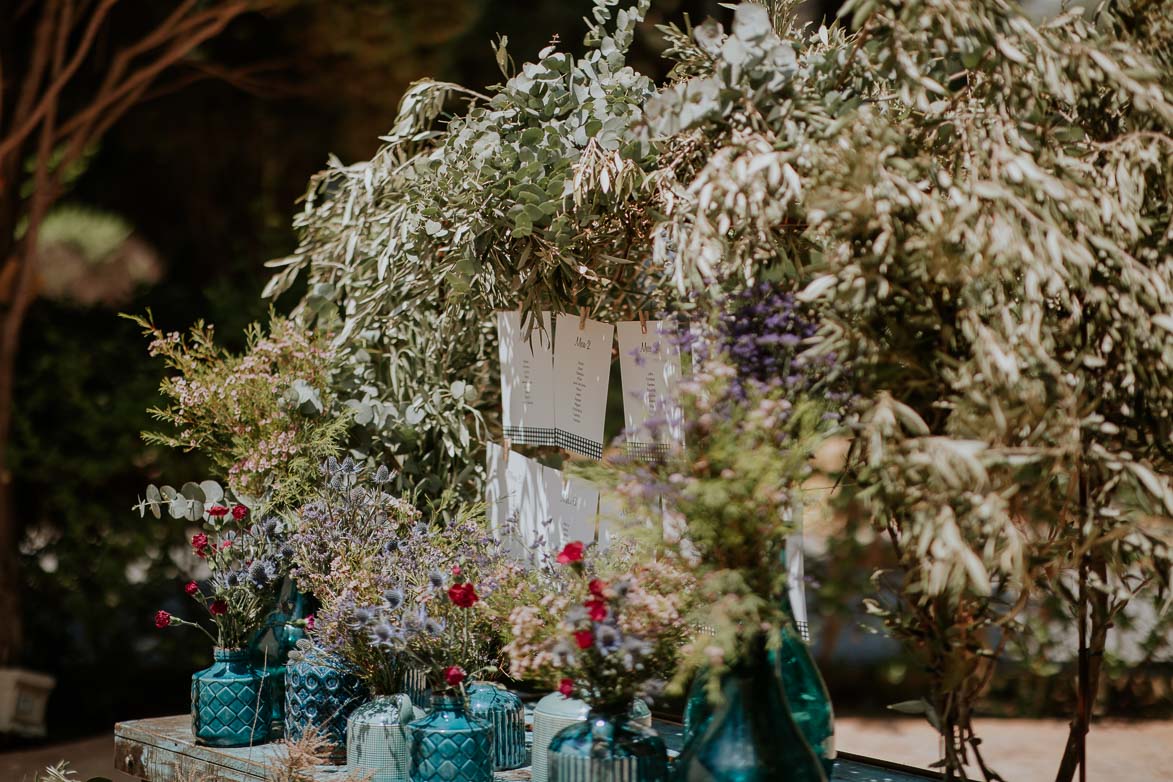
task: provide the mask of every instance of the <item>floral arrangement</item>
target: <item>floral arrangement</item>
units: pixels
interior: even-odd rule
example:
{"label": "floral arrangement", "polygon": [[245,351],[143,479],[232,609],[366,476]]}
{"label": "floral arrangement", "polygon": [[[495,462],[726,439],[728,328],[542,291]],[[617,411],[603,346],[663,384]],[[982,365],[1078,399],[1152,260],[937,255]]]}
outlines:
{"label": "floral arrangement", "polygon": [[480,519],[481,506],[431,507],[432,524],[415,505],[386,491],[395,478],[387,468],[380,467],[367,477],[365,468],[347,457],[341,462],[330,458],[322,464],[319,496],[299,509],[297,529],[291,538],[295,582],[321,602],[312,631],[316,642],[354,664],[375,692],[387,694],[399,691],[405,666],[426,668],[436,684],[448,684],[447,668],[455,667],[470,675],[491,669],[502,642],[502,627],[480,602],[517,571]]}
{"label": "floral arrangement", "polygon": [[597,708],[626,710],[636,696],[656,697],[675,669],[680,649],[686,639],[685,602],[693,584],[688,569],[676,556],[663,556],[634,563],[628,570],[608,579],[597,575],[585,555],[583,542],[571,542],[556,556],[566,588],[559,593],[550,593],[532,605],[516,605],[509,617],[512,639],[506,647],[512,676],[545,680],[567,697],[577,697]]}
{"label": "floral arrangement", "polygon": [[690,378],[680,384],[686,444],[655,461],[638,461],[618,454],[583,470],[590,479],[613,488],[626,504],[633,517],[664,520],[665,536],[689,562],[698,580],[697,608],[692,620],[715,631],[688,643],[675,683],[679,686],[702,663],[720,674],[727,662],[740,658],[747,642],[763,628],[787,622],[785,547],[801,508],[802,485],[812,472],[810,461],[815,448],[838,429],[853,402],[848,389],[849,372],[832,355],[812,356],[804,349],[820,325],[812,312],[779,286],[765,282],[726,297],[713,311],[711,339],[691,345],[696,359]]}
{"label": "floral arrangement", "polygon": [[231,649],[243,648],[251,641],[271,609],[279,583],[286,574],[292,550],[286,538],[284,524],[272,515],[257,523],[250,523],[251,512],[244,504],[213,504],[205,509],[206,529],[193,535],[191,542],[193,554],[206,563],[210,577],[204,585],[193,579],[186,583],[184,592],[206,610],[215,629],[214,635],[202,624],[186,620],[162,610],[156,612],[155,623],[158,628],[183,625],[199,628],[218,648]]}
{"label": "floral arrangement", "polygon": [[165,333],[154,325],[149,312],[146,317],[133,317],[150,340],[149,354],[163,358],[172,375],[161,381],[160,392],[169,402],[150,411],[154,418],[169,426],[170,432],[143,432],[145,442],[205,453],[238,496],[265,497],[269,507],[280,512],[296,504],[313,478],[316,465],[326,456],[336,452],[350,422],[347,416],[333,414],[328,382],[333,357],[324,337],[312,334],[293,321],[273,317],[267,333],[256,323],[247,329],[247,349],[239,356],[215,346],[213,326],[197,323],[186,337],[177,332]]}

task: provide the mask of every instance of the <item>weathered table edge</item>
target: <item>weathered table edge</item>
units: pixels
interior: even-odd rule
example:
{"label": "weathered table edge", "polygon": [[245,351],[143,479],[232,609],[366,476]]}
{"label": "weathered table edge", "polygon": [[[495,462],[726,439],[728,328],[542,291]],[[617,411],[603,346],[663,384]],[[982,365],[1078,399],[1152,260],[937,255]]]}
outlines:
{"label": "weathered table edge", "polygon": [[[225,749],[195,745],[191,737],[189,714],[167,717],[119,722],[115,726],[115,767],[119,771],[150,782],[162,782],[184,779],[176,763],[183,762],[182,772],[196,778],[207,777],[218,782],[264,782],[267,769],[281,756],[281,743],[269,743],[252,747]],[[875,771],[889,772],[903,778],[886,777],[893,782],[923,782],[940,778],[940,774],[928,770],[840,751],[833,782],[854,782],[858,780],[876,780]],[[320,766],[310,776],[323,782],[338,782],[348,770],[345,766]],[[495,774],[496,782],[522,782],[529,779],[529,768]]]}

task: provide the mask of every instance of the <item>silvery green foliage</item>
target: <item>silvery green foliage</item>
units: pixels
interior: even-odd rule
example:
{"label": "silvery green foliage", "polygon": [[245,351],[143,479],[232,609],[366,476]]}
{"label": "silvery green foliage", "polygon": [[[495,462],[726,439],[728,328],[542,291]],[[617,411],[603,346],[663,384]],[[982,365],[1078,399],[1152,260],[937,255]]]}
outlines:
{"label": "silvery green foliage", "polygon": [[[421,81],[408,90],[384,146],[372,160],[347,167],[336,161],[311,181],[304,212],[294,221],[302,239],[296,254],[271,264],[279,270],[265,291],[270,297],[284,291],[301,273],[309,277],[310,291],[299,307],[301,316],[334,329],[347,364],[337,381],[369,439],[359,447],[398,460],[402,479],[433,494],[468,481],[480,460],[471,455],[486,433],[480,410],[492,408],[497,398],[488,360],[494,348],[490,314],[495,308],[560,309],[589,305],[600,315],[622,311],[628,316],[647,304],[646,275],[628,273],[636,244],[647,244],[650,222],[634,195],[642,188],[651,146],[631,131],[655,86],[625,63],[626,53],[648,0],[617,10],[618,0],[599,0],[593,11],[587,53],[579,60],[550,46],[485,96],[448,83]],[[467,111],[437,125],[442,109],[456,100],[468,101]],[[507,75],[512,62],[502,40],[497,57]]]}
{"label": "silvery green foliage", "polygon": [[143,518],[148,512],[156,519],[161,519],[164,513],[175,519],[185,519],[192,522],[207,520],[207,508],[216,505],[230,506],[239,503],[251,508],[257,506],[257,500],[246,497],[237,497],[214,480],[206,480],[198,483],[188,482],[178,490],[168,485],[159,487],[153,484],[147,486],[144,497],[140,497],[134,508]]}
{"label": "silvery green foliage", "polygon": [[[648,108],[653,133],[679,133],[670,143],[686,148],[705,138],[704,164],[673,182],[657,249],[685,291],[782,264],[806,280],[803,299],[827,307],[830,321],[819,348],[853,358],[868,407],[858,424],[856,477],[847,495],[889,535],[901,568],[882,583],[895,588],[871,605],[895,635],[909,641],[934,673],[933,692],[920,708],[948,738],[943,764],[954,773],[970,760],[983,767],[970,724],[971,707],[993,673],[993,661],[1022,631],[1023,610],[1049,591],[1072,595],[1060,581],[1089,554],[1094,638],[1135,594],[1169,585],[1168,519],[1173,516],[1173,222],[1171,214],[1173,100],[1168,37],[1153,39],[1150,25],[1105,16],[1096,26],[1073,12],[1037,28],[1007,3],[849,2],[857,33],[849,39],[826,29],[801,42],[796,30],[759,34],[765,10],[742,6],[730,35],[710,27],[674,40],[685,80],[664,91]],[[788,43],[794,40],[798,69],[766,67]]]}
{"label": "silvery green foliage", "polygon": [[[817,350],[850,358],[865,411],[857,422],[855,474],[846,496],[888,536],[900,563],[874,607],[933,671],[933,690],[920,708],[946,736],[944,765],[953,773],[978,757],[969,717],[1003,644],[1024,636],[1021,620],[1043,593],[1071,594],[1064,584],[1085,553],[1091,566],[1093,642],[1128,598],[1169,582],[1168,523],[1173,511],[1173,139],[1173,31],[1162,2],[1121,2],[1091,21],[1074,11],[1037,26],[1003,0],[851,0],[845,11],[853,28],[800,29],[787,5],[741,4],[729,32],[708,23],[693,30],[665,29],[675,77],[659,90],[622,64],[636,14],[615,12],[615,1],[595,4],[594,48],[579,62],[549,48],[488,97],[427,81],[409,91],[386,145],[371,163],[328,169],[311,184],[298,253],[280,263],[270,294],[305,272],[312,283],[302,313],[332,322],[353,353],[372,412],[393,409],[402,419],[429,399],[437,411],[408,426],[426,446],[384,440],[419,454],[428,474],[449,474],[470,457],[457,425],[478,426],[494,395],[455,405],[454,382],[490,389],[486,320],[493,307],[568,309],[584,303],[601,315],[702,300],[770,275],[788,277],[829,319]],[[443,105],[460,96],[471,108],[442,127],[434,125]]]}

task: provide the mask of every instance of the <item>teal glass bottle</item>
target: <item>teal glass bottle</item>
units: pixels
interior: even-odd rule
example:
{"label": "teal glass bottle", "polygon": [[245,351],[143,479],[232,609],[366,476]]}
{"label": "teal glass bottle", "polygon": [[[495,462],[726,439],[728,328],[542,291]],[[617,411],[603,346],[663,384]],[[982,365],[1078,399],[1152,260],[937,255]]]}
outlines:
{"label": "teal glass bottle", "polygon": [[460,694],[433,692],[431,713],[407,725],[411,741],[410,782],[493,782],[493,732],[490,723],[468,713],[465,700]]}
{"label": "teal glass bottle", "polygon": [[261,628],[254,637],[249,647],[254,666],[266,672],[271,689],[272,721],[272,739],[284,737],[285,687],[286,662],[297,641],[306,635],[303,630],[289,623],[295,620],[304,619],[306,615],[305,599],[291,579],[285,578],[273,611],[269,614]]}
{"label": "teal glass bottle", "polygon": [[264,672],[253,666],[248,649],[225,649],[215,648],[213,665],[192,675],[191,694],[192,724],[193,735],[200,744],[219,747],[241,747],[263,743],[271,737],[271,688]]}
{"label": "teal glass bottle", "polygon": [[525,711],[523,702],[518,695],[499,685],[487,682],[476,682],[467,687],[468,707],[471,715],[488,721],[493,727],[494,771],[512,770],[526,765],[525,728]]}
{"label": "teal glass bottle", "polygon": [[722,680],[722,701],[685,747],[675,765],[675,779],[679,782],[827,782],[828,776],[791,715],[778,666],[768,653],[765,634],[752,640],[743,659],[736,662]]}
{"label": "teal glass bottle", "polygon": [[827,777],[831,777],[836,755],[833,711],[829,693],[806,644],[792,625],[787,621],[780,629],[782,640],[779,650],[774,655],[791,714],[798,728],[820,761]]}
{"label": "teal glass bottle", "polygon": [[667,752],[663,739],[651,728],[636,721],[630,716],[630,703],[623,702],[611,707],[592,708],[586,720],[569,725],[555,735],[548,748],[547,761],[549,782],[609,782],[616,779],[625,782],[668,782]]}

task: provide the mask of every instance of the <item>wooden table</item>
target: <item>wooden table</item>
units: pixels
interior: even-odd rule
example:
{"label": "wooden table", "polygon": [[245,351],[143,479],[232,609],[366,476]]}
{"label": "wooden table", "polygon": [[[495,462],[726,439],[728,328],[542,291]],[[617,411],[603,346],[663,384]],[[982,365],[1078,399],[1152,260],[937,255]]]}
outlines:
{"label": "wooden table", "polygon": [[[115,768],[147,782],[181,782],[185,780],[206,778],[215,782],[266,782],[266,769],[275,766],[284,755],[283,745],[276,743],[233,749],[224,749],[197,745],[192,737],[190,715],[123,722],[115,725]],[[840,752],[832,782],[921,782],[940,778],[928,772]],[[349,782],[346,766],[321,766],[314,770],[311,778],[325,782]],[[669,723],[657,724],[671,751],[679,747],[680,727]],[[498,782],[525,782],[531,778],[529,768],[496,774]]]}

